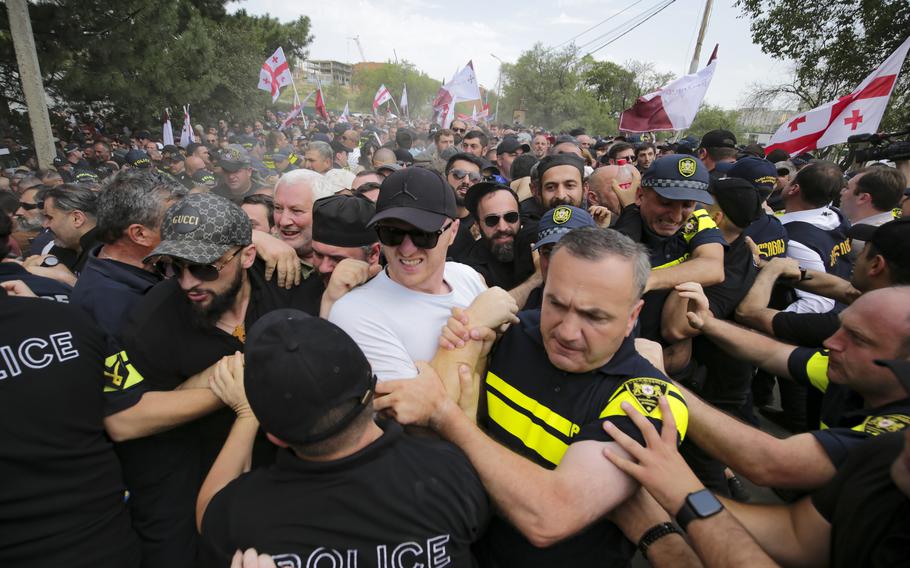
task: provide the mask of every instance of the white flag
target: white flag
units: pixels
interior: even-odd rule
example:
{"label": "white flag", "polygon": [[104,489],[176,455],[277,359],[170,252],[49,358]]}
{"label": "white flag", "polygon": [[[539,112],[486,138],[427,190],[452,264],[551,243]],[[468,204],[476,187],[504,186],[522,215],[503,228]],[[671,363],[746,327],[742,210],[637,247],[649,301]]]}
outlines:
{"label": "white flag", "polygon": [[845,142],[849,136],[876,132],[885,111],[903,62],[910,48],[910,37],[895,51],[850,94],[794,117],[782,125],[774,134],[765,150],[767,153],[779,148],[793,155]]}
{"label": "white flag", "polygon": [[406,85],[404,85],[399,107],[403,111],[401,112],[406,112],[408,105],[408,100],[407,89]]}
{"label": "white flag", "polygon": [[183,107],[184,113],[184,122],[180,138],[180,146],[185,148],[191,143],[195,142],[193,130],[188,109],[190,105],[186,105]]}
{"label": "white flag", "polygon": [[339,118],[338,121],[340,122],[349,123],[349,106],[347,102],[346,103],[342,114]]}
{"label": "white flag", "polygon": [[374,114],[378,111],[378,107],[383,104],[393,99],[392,98],[391,94],[384,84],[379,87],[374,98],[373,104],[372,106]]}
{"label": "white flag", "polygon": [[287,61],[282,48],[278,47],[271,57],[266,60],[261,67],[258,89],[271,92],[273,103],[277,100],[280,95],[280,88],[291,84],[292,79]]}
{"label": "white flag", "polygon": [[455,117],[455,104],[460,100],[467,101],[481,99],[480,89],[471,60],[467,65],[462,69],[447,83],[441,87],[433,103],[433,108],[440,115],[443,128],[447,128]]}
{"label": "white flag", "polygon": [[174,145],[174,135],[171,121],[169,113],[169,109],[165,108],[165,118],[162,129],[162,139],[164,145]]}

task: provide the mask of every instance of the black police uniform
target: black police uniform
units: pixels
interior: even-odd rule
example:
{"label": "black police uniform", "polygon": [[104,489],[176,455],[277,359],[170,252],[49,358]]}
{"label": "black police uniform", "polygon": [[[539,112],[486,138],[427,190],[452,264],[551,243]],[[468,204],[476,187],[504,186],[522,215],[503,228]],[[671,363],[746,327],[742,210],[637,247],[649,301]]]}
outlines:
{"label": "black police uniform", "polygon": [[0,282],[5,282],[15,280],[21,280],[39,297],[65,303],[69,303],[73,292],[73,288],[68,285],[53,279],[34,275],[21,265],[14,262],[0,262]]}
{"label": "black police uniform", "polygon": [[819,314],[813,313],[801,313],[780,311],[772,319],[772,329],[775,337],[785,342],[802,346],[820,348],[825,340],[836,332],[840,326],[839,312],[832,311]]}
{"label": "black police uniform", "polygon": [[856,448],[850,455],[836,476],[825,486],[814,493],[811,498],[813,506],[831,524],[830,545],[830,566],[834,568],[851,568],[859,566],[881,568],[891,568],[908,565],[910,545],[910,498],[897,488],[890,475],[891,464],[898,458],[904,443],[904,435],[892,433],[882,435]]}
{"label": "black police uniform", "polygon": [[[234,419],[230,409],[223,409],[204,418],[160,434],[132,441],[129,457],[121,452],[125,469],[138,474],[131,480],[130,488],[136,508],[146,512],[149,530],[157,530],[150,541],[167,544],[157,549],[161,556],[146,565],[192,566],[195,558],[196,542],[194,503],[201,482],[223,445]],[[195,324],[191,305],[181,290],[176,279],[164,281],[152,288],[136,305],[123,329],[122,340],[131,361],[145,379],[146,386],[151,390],[172,390],[190,377],[206,369],[224,356],[243,350],[242,340],[215,327],[203,328]],[[246,330],[260,317],[273,309],[291,307],[302,309],[306,304],[300,286],[287,291],[264,279],[264,263],[258,259],[247,272],[251,286],[251,294],[245,317]],[[254,465],[272,462],[275,448],[261,435],[254,450]]]}
{"label": "black police uniform", "polygon": [[861,397],[844,385],[830,383],[827,376],[828,362],[828,351],[798,347],[789,357],[788,366],[791,376],[797,381],[811,386],[824,393],[821,403],[821,429],[810,432],[819,442],[835,466],[841,466],[852,448],[871,438],[887,432],[897,432],[910,426],[910,397],[875,408],[865,408]]}
{"label": "black police uniform", "polygon": [[114,388],[112,376],[105,370],[106,347],[102,336],[76,307],[28,298],[10,298],[0,289],[0,438],[4,441],[0,447],[0,566],[91,566],[117,568],[139,566],[139,548],[124,502],[124,487],[119,463],[104,430],[103,417],[120,409],[122,391]]}
{"label": "black police uniform", "polygon": [[473,567],[470,544],[478,538],[489,517],[489,502],[477,474],[461,451],[447,442],[404,434],[402,427],[391,421],[379,423],[385,432],[378,440],[351,456],[328,462],[308,461],[297,457],[290,449],[280,450],[274,465],[243,475],[214,496],[207,509],[202,523],[202,566],[227,567],[236,549],[252,547],[272,555],[278,566],[347,566],[351,567],[434,566]]}
{"label": "black police uniform", "polygon": [[789,238],[787,231],[778,218],[773,215],[767,214],[762,214],[745,229],[744,235],[750,237],[757,246],[762,257],[766,259],[775,258],[782,258],[786,257],[787,245]]}
{"label": "black police uniform", "polygon": [[[726,248],[727,244],[717,226],[704,209],[696,209],[679,232],[670,237],[663,237],[652,232],[645,224],[637,205],[630,205],[623,209],[614,229],[647,246],[649,250],[652,270],[662,269],[680,264],[690,258],[698,247],[706,244],[715,243],[721,244]],[[654,290],[644,295],[645,304],[639,317],[639,333],[642,338],[663,342],[661,331],[661,320],[663,305],[671,290]]]}
{"label": "black police uniform", "polygon": [[[540,310],[520,312],[520,323],[511,327],[495,348],[484,383],[479,420],[490,436],[513,451],[548,469],[556,469],[570,444],[583,440],[612,441],[601,426],[607,419],[628,435],[644,444],[639,430],[619,406],[628,401],[660,429],[660,412],[657,405],[660,394],[668,397],[680,436],[684,436],[688,421],[687,407],[681,394],[669,380],[635,351],[633,338],[626,338],[611,360],[602,367],[586,373],[574,374],[561,371],[551,364],[545,351],[540,329]],[[482,566],[546,566],[599,567],[626,566],[635,548],[613,524],[605,520],[596,522],[578,534],[548,548],[536,548],[503,518],[494,517],[486,534],[476,547]]]}

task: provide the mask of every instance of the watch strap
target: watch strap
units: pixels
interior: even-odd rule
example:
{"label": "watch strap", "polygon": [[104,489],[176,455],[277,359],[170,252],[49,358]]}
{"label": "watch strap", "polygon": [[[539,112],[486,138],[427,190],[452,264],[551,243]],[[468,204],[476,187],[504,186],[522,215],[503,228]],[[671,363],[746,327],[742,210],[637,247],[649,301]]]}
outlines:
{"label": "watch strap", "polygon": [[654,526],[647,530],[640,539],[637,546],[642,555],[646,557],[647,550],[653,543],[662,538],[671,534],[678,534],[683,535],[683,532],[675,525],[669,522],[665,522]]}
{"label": "watch strap", "polygon": [[[723,505],[717,499],[709,489],[703,489],[689,494],[675,517],[676,522],[683,531],[687,531],[688,524],[694,520],[712,516],[723,510]],[[705,494],[710,495],[711,499],[715,501],[718,507],[712,511],[704,513],[696,510],[691,504],[690,500],[694,495]]]}

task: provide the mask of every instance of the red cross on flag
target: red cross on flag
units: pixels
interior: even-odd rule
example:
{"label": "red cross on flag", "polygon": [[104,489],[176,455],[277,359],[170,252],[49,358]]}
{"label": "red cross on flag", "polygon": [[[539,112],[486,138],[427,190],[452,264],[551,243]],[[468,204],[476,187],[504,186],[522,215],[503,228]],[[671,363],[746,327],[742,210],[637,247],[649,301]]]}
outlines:
{"label": "red cross on flag", "polygon": [[379,87],[373,101],[372,108],[375,115],[378,111],[379,106],[393,99],[391,94],[384,84]]}
{"label": "red cross on flag", "polygon": [[261,68],[258,89],[271,92],[273,103],[278,99],[280,92],[280,88],[291,84],[292,78],[286,58],[282,48],[278,47],[274,54],[265,61]]}
{"label": "red cross on flag", "polygon": [[788,152],[791,156],[836,144],[846,142],[848,137],[853,135],[875,133],[886,109],[889,98],[896,82],[903,62],[910,48],[909,38],[851,93],[793,118],[781,125],[772,137],[766,149],[766,154],[779,148]]}

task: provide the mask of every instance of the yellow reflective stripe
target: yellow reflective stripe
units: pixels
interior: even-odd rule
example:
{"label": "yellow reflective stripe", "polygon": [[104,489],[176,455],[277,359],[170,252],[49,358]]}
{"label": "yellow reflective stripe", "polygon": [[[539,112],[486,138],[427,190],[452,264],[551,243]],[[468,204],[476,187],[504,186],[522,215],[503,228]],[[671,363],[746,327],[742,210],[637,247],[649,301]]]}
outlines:
{"label": "yellow reflective stripe", "polygon": [[690,257],[688,252],[681,257],[677,259],[664,264],[658,266],[652,267],[652,270],[656,270],[666,268],[680,264],[686,261]]}
{"label": "yellow reflective stripe", "polygon": [[[668,399],[670,409],[676,423],[676,428],[681,440],[684,439],[688,426],[688,410],[683,395],[672,383],[659,379],[640,377],[626,380],[623,384],[611,397],[607,405],[600,414],[600,418],[604,419],[613,416],[627,416],[626,412],[620,407],[623,402],[628,402],[637,410],[645,416],[658,420],[662,420],[662,414],[658,402],[661,395]],[[652,387],[653,391],[642,393],[641,386]]]}
{"label": "yellow reflective stripe", "polygon": [[106,381],[105,380],[104,392],[114,392],[120,390],[126,390],[142,382],[144,378],[130,362],[128,357],[125,351],[121,351],[105,358],[105,369],[104,374]]}
{"label": "yellow reflective stripe", "polygon": [[818,351],[810,358],[806,365],[806,374],[809,380],[810,384],[823,393],[827,391],[829,383],[828,374],[828,355],[826,351]]}
{"label": "yellow reflective stripe", "polygon": [[580,431],[580,427],[533,399],[524,394],[493,373],[489,371],[486,378],[486,384],[496,389],[504,397],[542,421],[555,430],[567,437],[572,437]]}
{"label": "yellow reflective stripe", "polygon": [[520,440],[526,446],[554,465],[558,465],[567,449],[568,445],[551,434],[524,414],[512,408],[492,392],[487,390],[487,406],[488,416],[501,427]]}
{"label": "yellow reflective stripe", "polygon": [[683,237],[687,243],[698,233],[706,229],[717,228],[717,226],[706,210],[702,209],[696,209],[692,214],[684,226]]}

